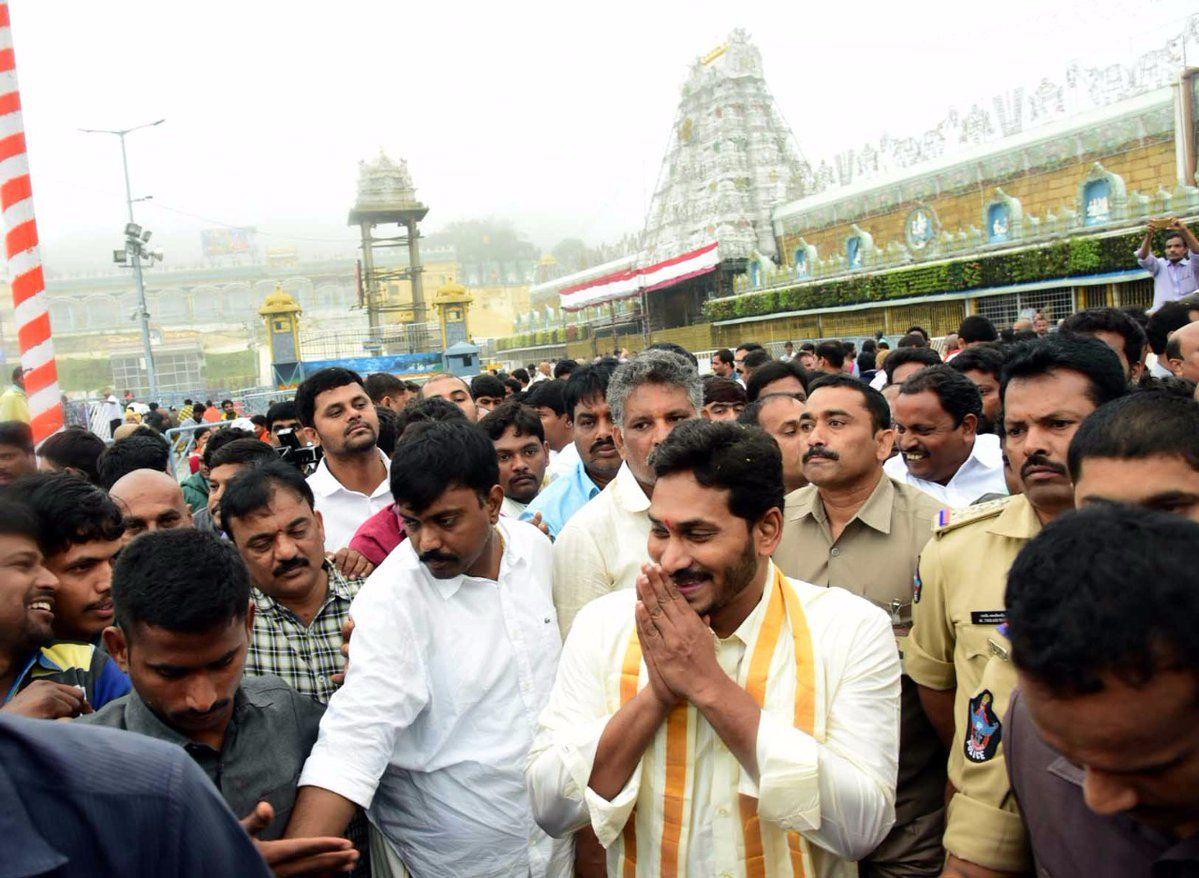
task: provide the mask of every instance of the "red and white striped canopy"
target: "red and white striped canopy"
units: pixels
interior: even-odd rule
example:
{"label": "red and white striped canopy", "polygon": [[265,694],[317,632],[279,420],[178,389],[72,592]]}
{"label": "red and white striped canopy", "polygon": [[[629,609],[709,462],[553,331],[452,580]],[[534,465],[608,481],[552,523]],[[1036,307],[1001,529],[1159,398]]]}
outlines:
{"label": "red and white striped canopy", "polygon": [[574,311],[587,307],[637,296],[644,292],[651,292],[716,270],[720,261],[717,242],[713,242],[703,247],[647,267],[626,269],[565,288],[559,292],[562,310]]}

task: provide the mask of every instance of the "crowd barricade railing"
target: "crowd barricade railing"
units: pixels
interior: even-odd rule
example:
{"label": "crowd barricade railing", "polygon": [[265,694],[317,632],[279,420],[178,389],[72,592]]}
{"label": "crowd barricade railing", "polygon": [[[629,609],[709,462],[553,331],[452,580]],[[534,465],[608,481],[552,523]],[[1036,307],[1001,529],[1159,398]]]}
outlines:
{"label": "crowd barricade railing", "polygon": [[187,462],[195,446],[196,435],[200,430],[217,428],[228,422],[218,422],[196,424],[192,423],[169,429],[164,435],[168,442],[170,454],[169,463],[170,471],[180,480],[190,475],[190,469]]}

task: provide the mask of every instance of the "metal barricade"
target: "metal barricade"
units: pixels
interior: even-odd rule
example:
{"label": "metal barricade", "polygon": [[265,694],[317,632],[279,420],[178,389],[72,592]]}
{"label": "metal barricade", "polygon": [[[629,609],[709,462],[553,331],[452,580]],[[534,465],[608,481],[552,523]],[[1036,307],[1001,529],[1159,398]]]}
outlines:
{"label": "metal barricade", "polygon": [[277,402],[286,401],[294,398],[295,390],[281,390],[270,388],[254,388],[240,391],[232,397],[235,401],[241,401],[246,416],[257,414],[265,415],[271,405]]}
{"label": "metal barricade", "polygon": [[190,474],[190,468],[187,461],[195,445],[196,434],[200,431],[218,429],[229,422],[218,422],[211,423],[189,424],[167,430],[164,435],[168,443],[170,455],[169,462],[170,470],[178,480],[186,479]]}

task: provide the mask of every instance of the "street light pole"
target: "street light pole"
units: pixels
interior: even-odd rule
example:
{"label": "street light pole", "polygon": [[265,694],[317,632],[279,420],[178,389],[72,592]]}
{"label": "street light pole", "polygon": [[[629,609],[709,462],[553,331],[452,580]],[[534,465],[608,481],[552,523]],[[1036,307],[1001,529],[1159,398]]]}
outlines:
{"label": "street light pole", "polygon": [[[151,401],[159,402],[158,381],[149,328],[149,314],[144,285],[139,248],[134,248],[131,257],[138,303],[139,319],[143,350],[146,363],[149,395]],[[133,204],[125,141],[126,131],[119,134],[127,200],[128,222],[134,224]]]}
{"label": "street light pole", "polygon": [[[141,262],[140,248],[134,247],[130,253],[137,295],[139,321],[149,389],[150,401],[160,401],[157,375],[154,359],[149,328],[149,314],[144,285]],[[161,124],[166,119],[160,119],[154,122],[119,130],[89,129],[79,129],[86,133],[99,133],[115,135],[119,137],[127,201],[128,224],[134,224],[133,203],[125,139],[131,132]]]}

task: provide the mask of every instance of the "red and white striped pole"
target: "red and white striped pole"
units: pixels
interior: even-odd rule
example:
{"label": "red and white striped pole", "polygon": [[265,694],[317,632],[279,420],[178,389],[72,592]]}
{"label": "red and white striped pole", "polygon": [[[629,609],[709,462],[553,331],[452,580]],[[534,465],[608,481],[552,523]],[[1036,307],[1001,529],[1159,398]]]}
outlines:
{"label": "red and white striped pole", "polygon": [[62,428],[64,421],[43,272],[38,247],[38,239],[16,70],[8,3],[0,0],[0,208],[2,212],[9,277],[12,288],[15,316],[34,441],[39,443]]}

